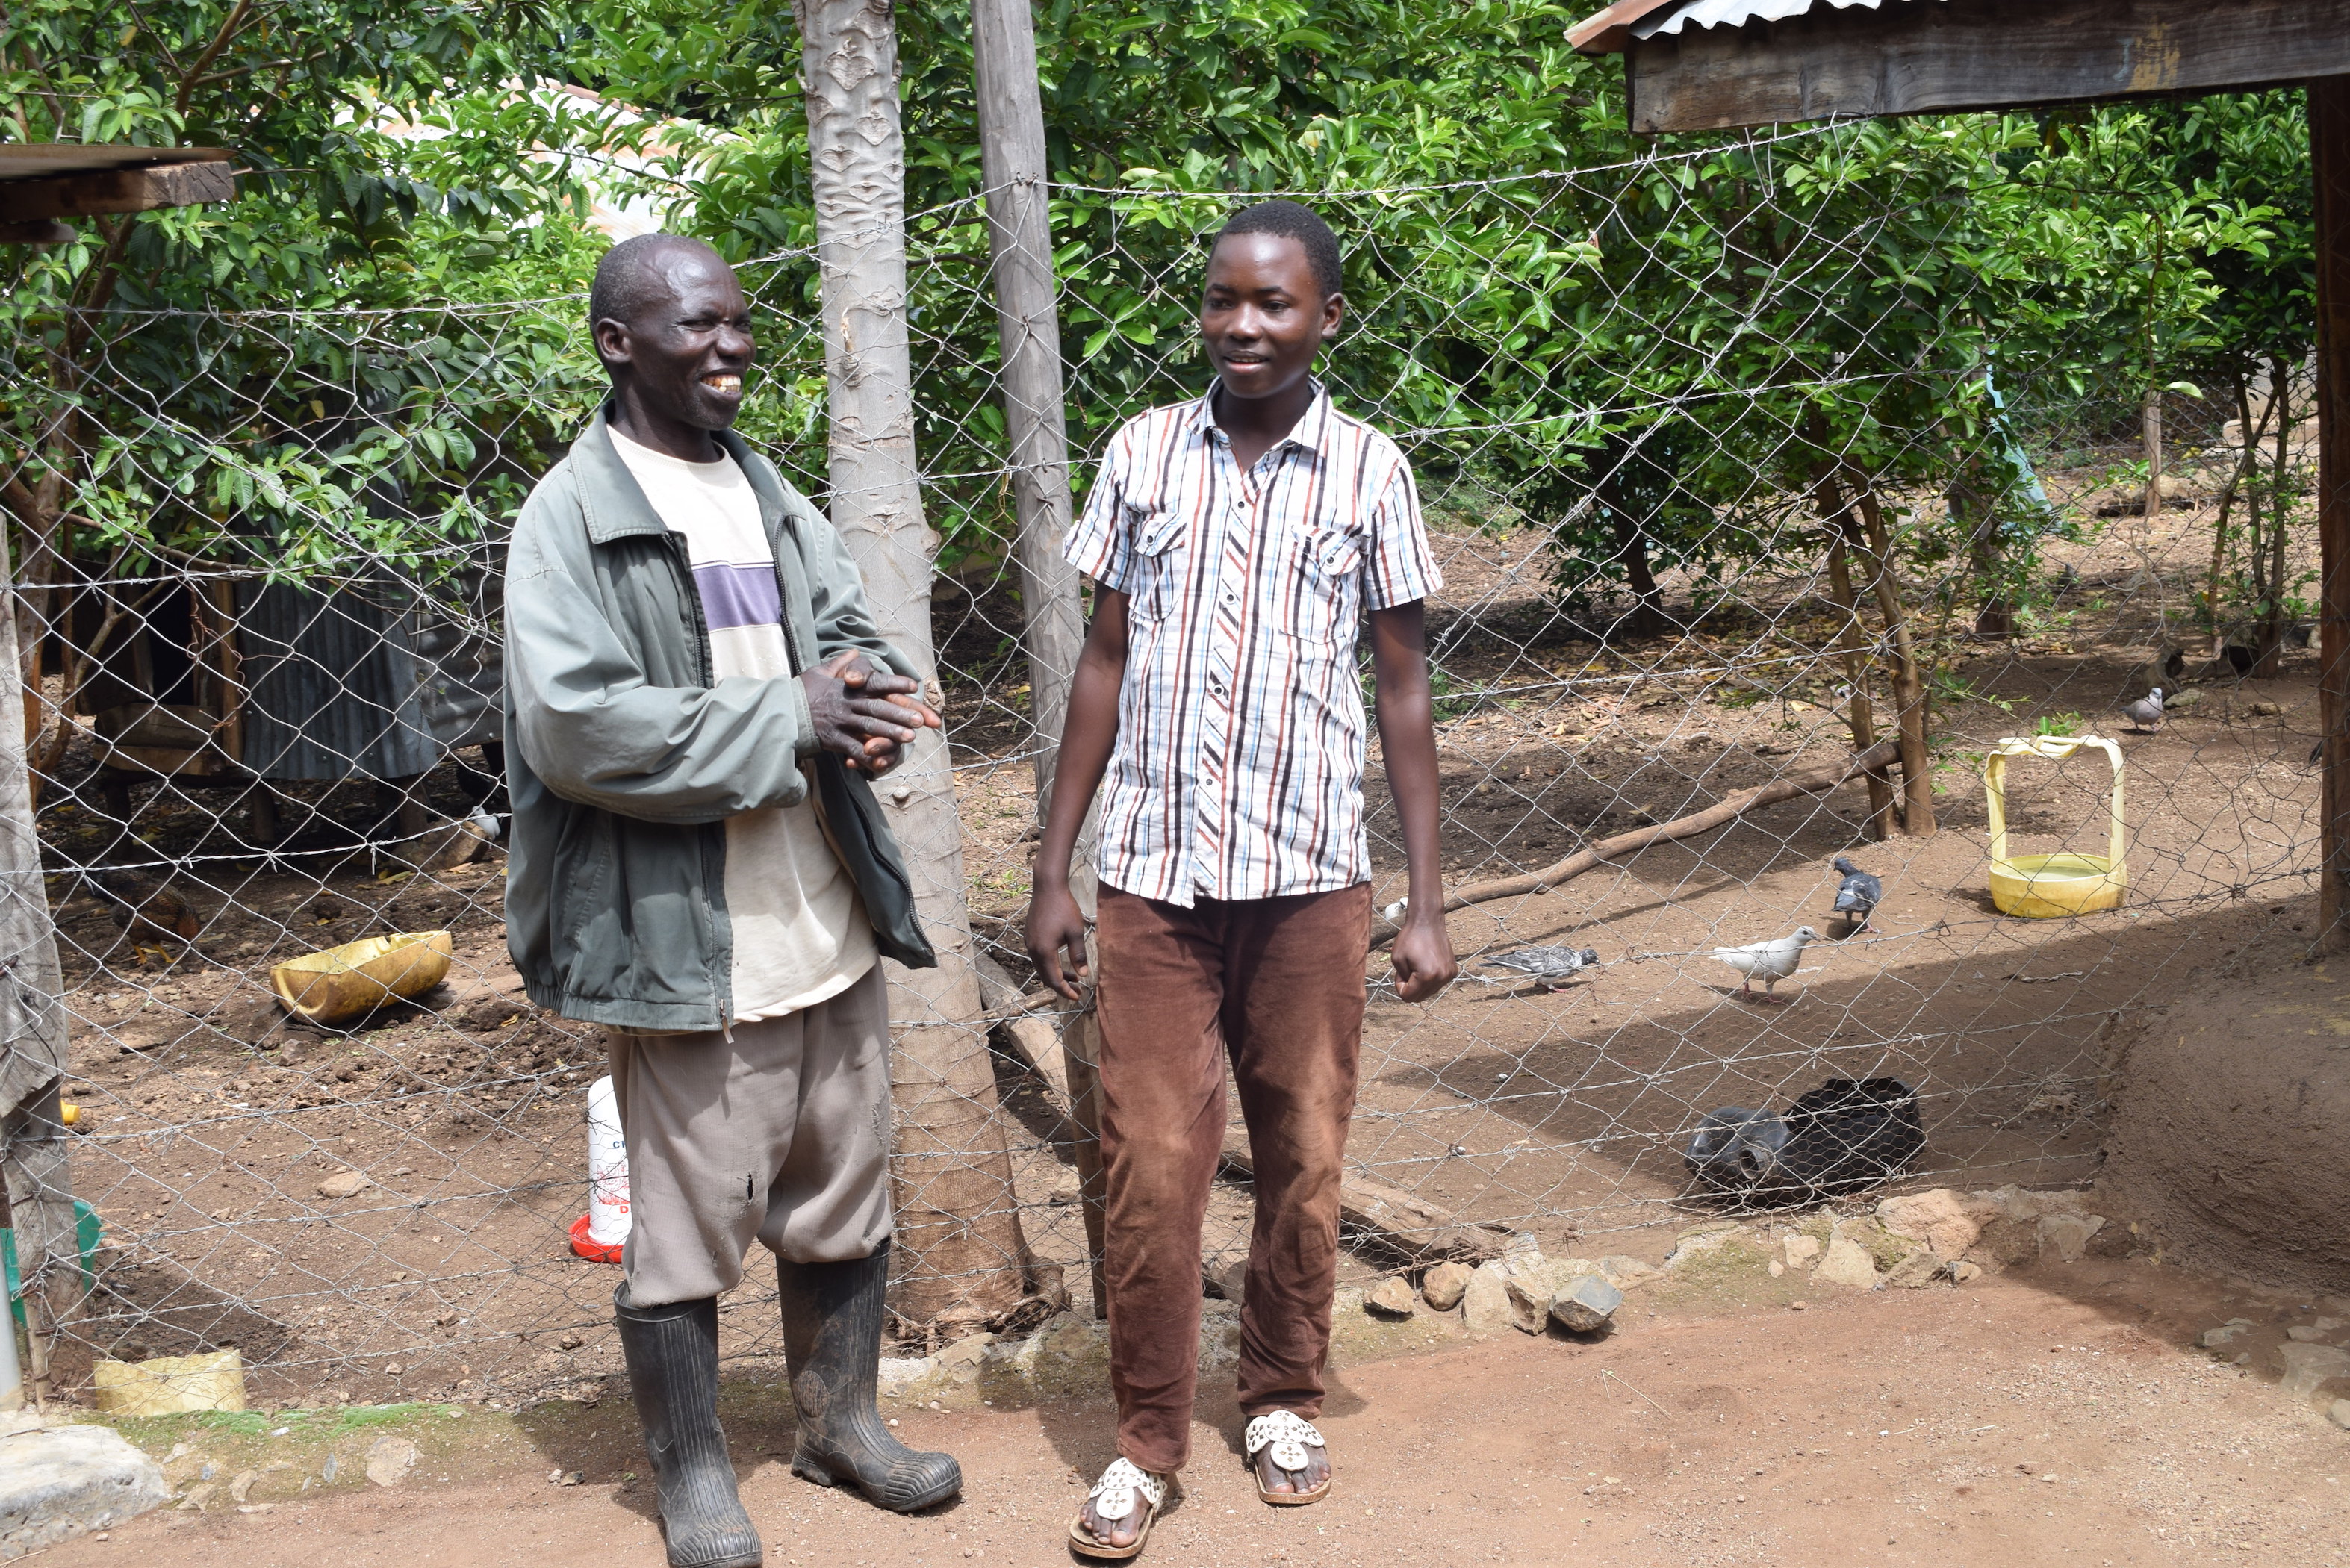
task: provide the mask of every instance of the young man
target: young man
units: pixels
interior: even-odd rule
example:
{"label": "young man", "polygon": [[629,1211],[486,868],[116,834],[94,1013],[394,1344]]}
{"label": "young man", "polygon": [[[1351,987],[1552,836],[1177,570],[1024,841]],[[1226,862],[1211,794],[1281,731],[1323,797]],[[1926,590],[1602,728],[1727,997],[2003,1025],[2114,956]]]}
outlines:
{"label": "young man", "polygon": [[717,1297],[738,1283],[754,1241],[774,1251],[799,1438],[794,1471],[904,1511],[944,1500],[961,1486],[955,1460],[899,1445],[874,1406],[890,1236],[889,1015],[879,957],[931,965],[899,859],[868,784],[936,714],[917,702],[914,673],[875,628],[855,566],[829,523],[731,431],[754,352],[745,296],[722,258],[701,243],[658,234],[622,242],[598,265],[588,315],[612,396],[523,507],[509,550],[505,597],[507,734],[514,826],[506,905],[510,948],[534,1002],[605,1029],[630,1167],[633,1224],[614,1302],[621,1345],[652,1462],[669,1563],[678,1568],[748,1568],[763,1562],[760,1534],[743,1510],[717,1412]]}
{"label": "young man", "polygon": [[1359,617],[1368,610],[1383,756],[1406,844],[1410,912],[1393,949],[1394,980],[1406,1001],[1435,995],[1458,971],[1444,926],[1438,857],[1438,774],[1423,648],[1422,598],[1439,587],[1408,466],[1390,441],[1333,407],[1310,369],[1344,318],[1338,246],[1326,224],[1297,203],[1270,201],[1235,215],[1211,247],[1200,317],[1216,380],[1204,399],[1137,418],[1113,440],[1066,554],[1097,585],[1094,616],[1074,683],[1048,823],[1037,857],[1026,943],[1047,983],[1074,997],[1061,962],[1084,971],[1086,925],[1066,885],[1069,857],[1089,800],[1108,773],[1100,819],[1097,987],[1109,1325],[1120,1456],[1106,1471],[1069,1531],[1078,1551],[1113,1559],[1138,1553],[1189,1450],[1200,1318],[1201,1226],[1226,1125],[1224,1070],[1229,1056],[1255,1160],[1255,1217],[1246,1278],[1238,1381],[1247,1454],[1266,1502],[1318,1502],[1331,1485],[1326,1442],[1317,1428],[1335,1288],[1341,1167],[1357,1084],[1370,904],[1362,787],[1365,730],[1356,660]]}

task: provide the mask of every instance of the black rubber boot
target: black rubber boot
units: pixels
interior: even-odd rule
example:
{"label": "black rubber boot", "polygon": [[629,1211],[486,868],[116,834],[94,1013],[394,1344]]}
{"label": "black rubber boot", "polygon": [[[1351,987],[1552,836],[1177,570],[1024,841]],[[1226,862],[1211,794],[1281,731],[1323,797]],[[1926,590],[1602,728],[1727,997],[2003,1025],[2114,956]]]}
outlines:
{"label": "black rubber boot", "polygon": [[910,1450],[892,1435],[877,1409],[876,1395],[889,1249],[887,1242],[871,1257],[852,1262],[806,1264],[778,1259],[777,1270],[785,1351],[800,1434],[793,1473],[824,1486],[854,1485],[876,1504],[896,1512],[910,1512],[944,1501],[961,1490],[962,1476],[958,1462],[947,1453]]}
{"label": "black rubber boot", "polygon": [[616,1318],[630,1382],[658,1484],[659,1512],[671,1568],[758,1568],[764,1559],[761,1539],[739,1500],[736,1479],[717,1416],[718,1365],[714,1297],[642,1309],[630,1304],[624,1282],[614,1293]]}

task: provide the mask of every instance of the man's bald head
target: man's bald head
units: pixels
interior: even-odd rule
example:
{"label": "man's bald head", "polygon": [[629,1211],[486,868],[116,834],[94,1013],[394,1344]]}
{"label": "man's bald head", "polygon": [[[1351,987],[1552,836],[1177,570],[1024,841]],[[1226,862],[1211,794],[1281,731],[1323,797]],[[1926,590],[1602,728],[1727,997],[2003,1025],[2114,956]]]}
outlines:
{"label": "man's bald head", "polygon": [[750,307],[733,268],[707,244],[680,236],[657,234],[626,240],[605,254],[591,288],[589,310],[593,346],[614,387],[613,426],[631,439],[687,461],[714,461],[710,432],[726,431],[741,410],[745,376],[755,356]]}
{"label": "man's bald head", "polygon": [[681,262],[727,269],[723,257],[711,246],[698,238],[655,233],[622,240],[608,250],[600,260],[591,286],[588,310],[591,337],[598,323],[609,319],[634,326],[648,308],[671,303],[676,291],[670,274]]}

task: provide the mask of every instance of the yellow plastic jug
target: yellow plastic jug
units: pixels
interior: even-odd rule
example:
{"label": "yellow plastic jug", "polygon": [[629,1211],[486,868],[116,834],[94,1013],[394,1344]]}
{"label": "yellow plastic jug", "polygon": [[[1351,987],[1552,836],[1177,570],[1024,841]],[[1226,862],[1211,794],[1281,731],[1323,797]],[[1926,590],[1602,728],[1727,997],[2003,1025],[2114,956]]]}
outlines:
{"label": "yellow plastic jug", "polygon": [[[2124,817],[2124,763],[2119,747],[2111,740],[2086,734],[2083,736],[2009,737],[1999,742],[1985,758],[1984,774],[1990,829],[1990,884],[1994,905],[2004,914],[2044,919],[2075,916],[2114,909],[2122,902],[2126,887]],[[2065,761],[2085,746],[2105,752],[2113,770],[2110,846],[2108,857],[2066,853],[2008,856],[2004,786],[2007,760],[2013,756],[2035,756],[2054,761]]]}

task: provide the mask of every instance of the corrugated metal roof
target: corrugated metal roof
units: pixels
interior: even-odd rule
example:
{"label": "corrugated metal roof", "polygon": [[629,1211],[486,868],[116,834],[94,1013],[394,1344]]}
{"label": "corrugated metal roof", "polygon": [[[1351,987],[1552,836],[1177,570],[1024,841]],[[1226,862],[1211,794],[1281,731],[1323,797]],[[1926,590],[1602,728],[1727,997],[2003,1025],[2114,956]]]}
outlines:
{"label": "corrugated metal roof", "polygon": [[1683,0],[1682,4],[1651,11],[1631,24],[1631,36],[1643,39],[1661,35],[1677,35],[1690,27],[1738,26],[1752,21],[1778,21],[1824,9],[1879,8],[1887,4],[1907,4],[1910,0]]}

